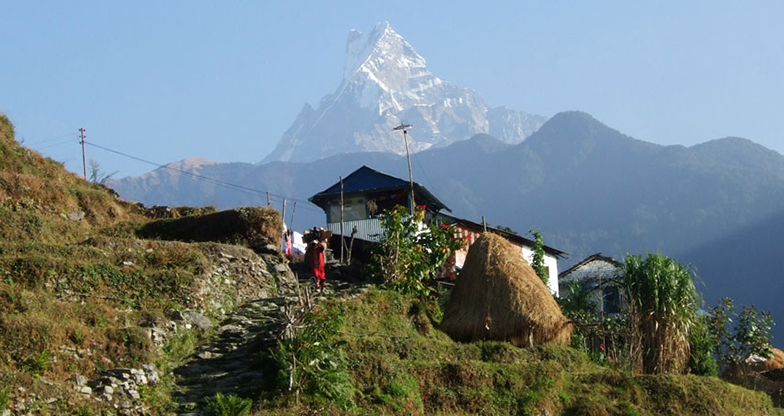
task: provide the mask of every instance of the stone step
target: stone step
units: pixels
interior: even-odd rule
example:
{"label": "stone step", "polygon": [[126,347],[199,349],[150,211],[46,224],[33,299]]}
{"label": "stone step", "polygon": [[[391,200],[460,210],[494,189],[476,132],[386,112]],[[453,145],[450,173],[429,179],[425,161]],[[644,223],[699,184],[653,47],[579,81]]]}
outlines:
{"label": "stone step", "polygon": [[[174,370],[180,390],[176,395],[180,404],[178,414],[199,414],[195,411],[204,403],[205,399],[219,393],[255,399],[259,397],[260,388],[271,375],[263,374],[257,364],[260,353],[276,347],[279,336],[283,329],[283,312],[287,304],[300,305],[300,299],[292,294],[285,294],[280,296],[252,300],[241,305],[225,318],[211,339],[199,347],[188,362]],[[314,293],[313,282],[309,280],[303,280],[301,285],[310,290],[312,303],[339,296],[348,298],[358,296],[368,290],[368,286],[357,286],[342,282],[329,282],[324,293]]]}

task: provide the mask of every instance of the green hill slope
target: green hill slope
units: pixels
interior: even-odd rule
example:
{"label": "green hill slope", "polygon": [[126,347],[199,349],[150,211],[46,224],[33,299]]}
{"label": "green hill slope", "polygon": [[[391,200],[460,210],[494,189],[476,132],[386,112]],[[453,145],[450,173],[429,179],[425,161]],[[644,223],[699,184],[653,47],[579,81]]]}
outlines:
{"label": "green hill slope", "polygon": [[[334,337],[327,339],[329,354],[344,357],[343,376],[331,376],[339,387],[331,390],[304,387],[297,402],[293,396],[280,395],[280,390],[270,390],[257,414],[417,414],[580,415],[754,415],[784,414],[780,409],[774,408],[769,397],[723,381],[719,378],[690,375],[635,375],[623,369],[599,365],[591,361],[587,355],[572,348],[553,345],[525,349],[494,341],[457,343],[431,325],[431,318],[439,319],[434,309],[423,310],[416,299],[385,290],[372,289],[362,296],[352,299],[337,299],[322,305],[314,313],[316,318],[339,323]],[[353,405],[343,399],[347,394],[353,398]]]}
{"label": "green hill slope", "polygon": [[[283,260],[273,255],[260,255],[245,247],[207,242],[191,244],[185,242],[138,239],[135,232],[161,214],[200,213],[210,209],[154,210],[121,200],[108,188],[88,182],[65,170],[61,165],[17,144],[12,125],[5,116],[0,115],[0,413],[5,409],[21,415],[29,411],[39,414],[98,414],[127,405],[127,414],[159,414],[172,407],[168,367],[183,358],[205,331],[187,330],[188,322],[177,323],[169,317],[173,311],[191,311],[211,320],[245,299],[275,294],[278,278],[274,266]],[[162,382],[134,392],[91,392],[88,384],[113,368],[138,368],[155,363]],[[273,235],[281,233],[278,213],[259,209],[269,221],[268,231]],[[249,266],[226,265],[228,259],[240,259]]]}

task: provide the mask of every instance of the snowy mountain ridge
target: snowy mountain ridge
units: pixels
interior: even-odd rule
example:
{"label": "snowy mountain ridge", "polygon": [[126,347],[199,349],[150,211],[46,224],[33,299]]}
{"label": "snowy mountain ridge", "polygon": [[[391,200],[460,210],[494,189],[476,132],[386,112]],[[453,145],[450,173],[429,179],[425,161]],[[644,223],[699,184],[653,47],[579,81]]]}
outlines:
{"label": "snowy mountain ridge", "polygon": [[501,107],[494,109],[489,108],[475,91],[446,82],[433,75],[426,67],[426,60],[400,35],[386,22],[380,22],[367,35],[353,29],[349,34],[346,46],[346,56],[342,81],[334,93],[323,97],[317,110],[306,104],[292,125],[285,133],[274,150],[263,162],[278,160],[308,162],[337,154],[370,151],[391,152],[401,155],[405,150],[400,132],[393,132],[392,128],[403,122],[415,126],[410,137],[412,151],[416,152],[435,146],[443,146],[469,138],[478,133],[489,133],[506,142],[519,143],[541,126],[545,118]]}

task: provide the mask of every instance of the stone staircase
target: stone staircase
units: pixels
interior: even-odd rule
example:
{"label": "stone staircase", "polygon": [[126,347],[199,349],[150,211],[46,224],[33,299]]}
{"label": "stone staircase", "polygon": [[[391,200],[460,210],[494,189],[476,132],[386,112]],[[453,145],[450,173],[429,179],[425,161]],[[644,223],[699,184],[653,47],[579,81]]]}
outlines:
{"label": "stone staircase", "polygon": [[[225,396],[234,395],[256,401],[261,393],[266,378],[273,375],[263,374],[259,359],[261,353],[276,346],[278,338],[283,331],[284,311],[286,305],[299,304],[300,300],[296,293],[289,293],[283,296],[251,300],[246,302],[227,316],[210,340],[196,349],[189,361],[174,370],[178,391],[175,396],[179,403],[178,415],[199,415],[199,409],[208,397],[221,393]],[[366,286],[337,281],[328,281],[324,294],[311,295],[311,301],[315,303],[331,297],[354,297],[367,290]],[[311,280],[304,280],[299,282],[301,290],[312,293],[314,289]]]}

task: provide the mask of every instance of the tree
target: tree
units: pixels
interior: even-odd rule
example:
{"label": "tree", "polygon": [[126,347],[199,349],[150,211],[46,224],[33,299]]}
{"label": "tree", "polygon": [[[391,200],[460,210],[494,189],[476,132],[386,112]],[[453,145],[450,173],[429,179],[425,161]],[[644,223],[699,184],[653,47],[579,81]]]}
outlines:
{"label": "tree", "polygon": [[544,263],[544,246],[542,237],[540,233],[533,229],[529,229],[529,233],[534,237],[533,257],[531,266],[539,277],[544,282],[545,286],[549,286],[549,281],[548,270]]}
{"label": "tree", "polygon": [[760,312],[752,305],[744,305],[740,314],[736,313],[734,302],[729,298],[724,298],[719,301],[718,305],[710,309],[710,314],[707,318],[708,328],[715,354],[720,363],[723,371],[732,370],[753,354],[767,359],[773,355],[770,330],[774,323],[772,316],[767,312]]}
{"label": "tree", "polygon": [[692,274],[687,268],[670,258],[660,254],[649,254],[645,260],[639,255],[628,255],[624,265],[624,288],[627,294],[631,339],[630,352],[633,368],[648,373],[682,372],[689,360],[689,331],[696,324],[698,296],[694,286]]}
{"label": "tree", "polygon": [[465,245],[465,239],[454,237],[454,230],[452,226],[433,224],[423,227],[424,210],[418,209],[412,217],[405,208],[398,206],[381,214],[381,225],[384,232],[379,252],[375,257],[377,272],[383,280],[405,293],[413,293],[424,298],[435,293],[434,283],[437,272],[444,265],[451,254]]}

